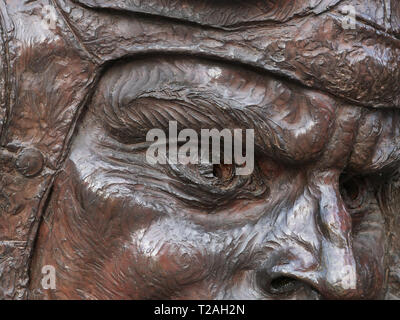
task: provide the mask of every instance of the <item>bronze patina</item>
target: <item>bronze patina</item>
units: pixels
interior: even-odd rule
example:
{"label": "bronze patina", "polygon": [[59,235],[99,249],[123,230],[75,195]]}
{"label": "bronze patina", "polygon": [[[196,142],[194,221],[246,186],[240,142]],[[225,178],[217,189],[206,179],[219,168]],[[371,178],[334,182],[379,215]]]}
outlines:
{"label": "bronze patina", "polygon": [[[0,83],[0,299],[400,299],[400,189],[398,172],[400,157],[400,4],[399,0],[250,0],[242,1],[212,0],[1,0]],[[134,147],[144,142],[148,131],[154,128],[167,128],[169,121],[176,121],[180,129],[254,129],[255,161],[253,173],[240,177],[233,175],[235,164],[215,164],[208,168],[195,165],[172,166],[147,163],[144,150]],[[54,266],[57,278],[55,290],[42,287],[43,266]],[[354,27],[349,21],[342,8],[354,9]]]}

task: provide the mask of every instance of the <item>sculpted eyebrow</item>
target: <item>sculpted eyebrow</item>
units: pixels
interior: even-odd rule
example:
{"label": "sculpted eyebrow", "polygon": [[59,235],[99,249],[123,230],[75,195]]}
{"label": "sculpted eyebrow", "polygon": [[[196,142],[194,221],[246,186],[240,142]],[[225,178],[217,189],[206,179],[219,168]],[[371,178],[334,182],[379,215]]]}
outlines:
{"label": "sculpted eyebrow", "polygon": [[109,106],[103,109],[103,119],[113,132],[117,132],[135,140],[144,138],[148,131],[154,129],[160,129],[168,133],[170,122],[176,121],[178,126],[178,131],[185,129],[193,129],[199,133],[203,129],[214,129],[221,130],[225,128],[230,129],[247,129],[255,127],[250,118],[240,111],[230,110],[224,110],[217,107],[213,106],[212,101],[200,102],[194,104],[177,100],[172,101],[168,100],[149,98],[140,98],[126,108],[117,116],[109,110]]}
{"label": "sculpted eyebrow", "polygon": [[168,121],[176,120],[182,127],[199,128],[222,128],[251,127],[250,119],[242,112],[250,106],[261,106],[267,103],[273,90],[268,91],[268,82],[260,77],[254,82],[254,74],[247,72],[243,72],[213,63],[207,64],[191,59],[176,60],[172,59],[156,59],[127,64],[121,64],[107,73],[100,83],[99,94],[95,95],[94,103],[108,124],[114,128],[135,128],[133,134],[141,134],[147,130],[155,128],[168,128]]}
{"label": "sculpted eyebrow", "polygon": [[219,63],[190,58],[172,57],[139,60],[129,63],[122,63],[110,69],[101,80],[98,92],[92,101],[95,114],[114,136],[127,142],[142,142],[148,131],[155,128],[168,129],[170,121],[177,121],[179,130],[189,128],[197,130],[204,129],[254,129],[256,149],[292,161],[300,161],[317,157],[322,151],[330,129],[336,106],[336,102],[328,96],[293,85],[265,75]]}

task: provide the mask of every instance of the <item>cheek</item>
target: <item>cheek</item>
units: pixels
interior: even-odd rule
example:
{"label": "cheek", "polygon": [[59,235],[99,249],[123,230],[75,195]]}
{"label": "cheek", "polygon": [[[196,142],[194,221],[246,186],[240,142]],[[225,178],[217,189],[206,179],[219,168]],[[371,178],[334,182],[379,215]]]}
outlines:
{"label": "cheek", "polygon": [[[385,261],[384,262],[385,254],[385,225],[383,217],[378,207],[374,212],[369,214],[357,225],[357,229],[353,231],[353,247],[356,260],[360,269],[359,273],[365,286],[376,287],[381,287],[383,281]],[[373,277],[369,276],[372,274],[374,275]]]}
{"label": "cheek", "polygon": [[204,280],[210,273],[214,267],[212,257],[217,249],[219,251],[223,248],[218,248],[212,236],[206,233],[201,233],[191,226],[186,223],[177,221],[173,218],[165,218],[155,221],[145,229],[139,230],[131,234],[131,239],[129,246],[135,261],[135,268],[142,278],[146,278],[151,284],[157,284],[164,289],[168,288],[180,289],[184,286],[193,283]]}
{"label": "cheek", "polygon": [[[104,263],[102,280],[110,278],[110,287],[121,288],[130,295],[135,294],[138,298],[167,299],[174,297],[187,297],[195,295],[199,289],[206,298],[211,298],[225,292],[225,288],[231,285],[236,275],[245,270],[251,270],[255,263],[255,253],[250,242],[254,235],[247,235],[244,229],[251,231],[249,227],[236,231],[231,229],[218,231],[218,233],[208,232],[192,222],[156,213],[157,217],[142,228],[132,228],[125,233],[116,235],[119,239],[115,241],[122,250],[110,247],[108,258],[100,263]],[[140,208],[132,206],[129,210],[133,220]],[[129,281],[116,283],[112,278],[126,279]]]}
{"label": "cheek", "polygon": [[360,180],[353,180],[352,184],[343,185],[345,191],[344,198],[348,212],[352,218],[352,238],[354,255],[360,269],[360,276],[371,274],[375,276],[363,279],[365,283],[372,285],[381,283],[384,271],[384,263],[386,240],[386,228],[384,215],[382,209],[377,200],[375,189],[370,186],[368,181]]}
{"label": "cheek", "polygon": [[[177,293],[202,283],[206,286],[210,285],[216,290],[225,285],[224,282],[250,263],[253,248],[249,244],[254,235],[254,229],[242,221],[241,227],[235,227],[226,223],[224,227],[212,228],[207,224],[200,224],[195,221],[196,216],[191,213],[189,208],[181,208],[179,213],[163,209],[162,203],[158,203],[158,196],[149,192],[145,197],[153,199],[152,208],[144,206],[139,197],[121,195],[104,197],[98,192],[94,192],[86,182],[82,181],[73,163],[69,162],[64,173],[70,189],[55,194],[60,210],[66,213],[56,228],[66,228],[72,232],[75,248],[71,255],[77,250],[81,256],[81,267],[87,270],[94,266],[101,266],[101,270],[88,270],[89,280],[93,284],[100,283],[110,291],[118,291],[136,298],[168,298]],[[71,213],[66,204],[72,202],[81,209]],[[58,180],[57,185],[66,185],[66,181]]]}

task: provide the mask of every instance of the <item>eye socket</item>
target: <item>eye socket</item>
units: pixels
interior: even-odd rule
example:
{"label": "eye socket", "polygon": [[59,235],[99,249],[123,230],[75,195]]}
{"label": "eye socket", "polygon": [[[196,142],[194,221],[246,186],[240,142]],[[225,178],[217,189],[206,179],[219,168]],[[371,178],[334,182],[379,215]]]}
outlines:
{"label": "eye socket", "polygon": [[214,164],[210,163],[188,164],[176,164],[168,163],[169,174],[175,177],[175,181],[174,185],[183,189],[185,193],[198,195],[203,194],[203,198],[208,202],[201,205],[215,207],[215,205],[220,206],[230,202],[233,199],[237,200],[242,199],[252,199],[266,193],[269,189],[262,179],[257,167],[251,175],[245,176],[236,174],[237,165],[233,164]]}
{"label": "eye socket", "polygon": [[233,164],[222,164],[202,163],[197,164],[188,164],[184,165],[180,164],[170,164],[170,167],[177,176],[184,181],[193,183],[198,186],[202,186],[210,188],[217,188],[226,190],[231,189],[237,186],[238,178],[235,174],[236,170],[236,166]]}
{"label": "eye socket", "polygon": [[350,177],[343,174],[340,178],[340,192],[343,199],[345,203],[347,208],[353,216],[354,215],[359,214],[362,209],[363,209],[366,197],[367,189],[366,183],[364,178],[360,177]]}
{"label": "eye socket", "polygon": [[223,181],[226,181],[231,179],[235,172],[235,166],[231,164],[214,164],[213,167],[213,176]]}
{"label": "eye socket", "polygon": [[218,179],[222,181],[227,181],[232,179],[235,172],[235,165],[229,164],[213,164],[209,163],[211,164],[199,164],[198,163],[197,168],[199,175],[207,179]]}
{"label": "eye socket", "polygon": [[343,184],[342,188],[345,194],[345,197],[351,201],[356,201],[360,196],[360,188],[359,186],[354,179],[350,179]]}
{"label": "eye socket", "polygon": [[[213,160],[212,156],[214,152],[211,147],[208,154],[209,156],[208,162],[203,160],[200,154],[194,163],[182,164],[170,164],[170,166],[177,175],[182,179],[188,182],[192,182],[200,186],[216,187],[218,188],[227,190],[237,186],[237,180],[236,171],[237,165],[235,164],[223,163],[225,159],[223,151],[223,145],[221,145],[221,149],[219,154],[219,158],[222,163],[216,163]],[[201,146],[199,146],[199,150],[201,150]],[[185,156],[189,156],[189,154],[185,154]]]}
{"label": "eye socket", "polygon": [[340,192],[343,200],[346,206],[346,208],[352,219],[352,226],[353,232],[357,232],[358,228],[363,220],[367,212],[368,212],[366,204],[367,192],[367,187],[365,179],[360,177],[350,177],[346,175],[342,175],[340,178]]}

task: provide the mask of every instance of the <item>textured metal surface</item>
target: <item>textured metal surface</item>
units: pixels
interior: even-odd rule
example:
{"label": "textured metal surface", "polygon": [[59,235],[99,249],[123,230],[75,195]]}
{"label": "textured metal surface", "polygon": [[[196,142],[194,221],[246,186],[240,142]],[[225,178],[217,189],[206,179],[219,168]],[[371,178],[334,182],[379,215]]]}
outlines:
{"label": "textured metal surface", "polygon": [[[398,166],[400,158],[400,39],[400,6],[397,0],[317,1],[162,1],[40,0],[36,1],[1,1],[0,90],[0,297],[4,299],[127,298],[248,298],[252,299],[379,298],[396,299],[400,297],[400,239]],[[250,177],[231,180],[224,170],[212,181],[204,180],[198,168],[148,166],[140,152],[129,151],[133,144],[141,142],[149,129],[164,125],[170,120],[178,120],[181,128],[253,128],[256,133],[256,169]],[[351,3],[357,8],[357,29],[343,30],[340,6]],[[57,290],[43,290],[41,267],[54,264],[57,271]]]}

